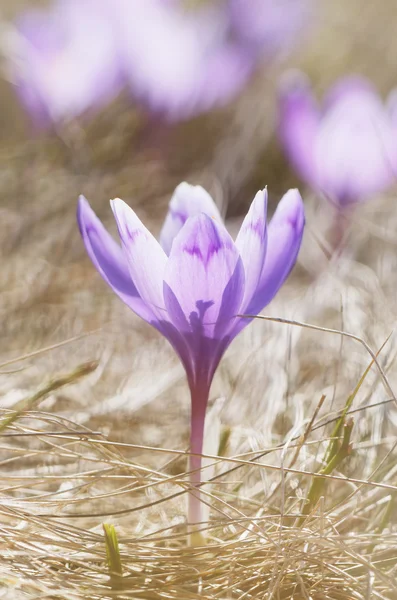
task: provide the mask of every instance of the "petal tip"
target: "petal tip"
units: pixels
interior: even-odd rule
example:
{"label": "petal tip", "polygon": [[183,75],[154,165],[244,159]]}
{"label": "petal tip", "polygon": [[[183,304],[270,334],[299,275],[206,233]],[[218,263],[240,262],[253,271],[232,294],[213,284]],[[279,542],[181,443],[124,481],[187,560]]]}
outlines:
{"label": "petal tip", "polygon": [[253,210],[256,215],[256,219],[262,220],[265,228],[266,226],[266,222],[268,199],[268,194],[267,187],[258,191],[255,196],[252,203]]}
{"label": "petal tip", "polygon": [[77,208],[76,213],[78,225],[82,236],[84,236],[84,232],[88,229],[93,220],[95,220],[93,216],[94,214],[88,201],[85,196],[81,194],[78,198],[77,204]]}
{"label": "petal tip", "polygon": [[204,212],[209,202],[212,203],[214,202],[210,194],[200,185],[194,185],[187,182],[183,181],[176,187],[171,199],[170,205],[178,205],[182,206],[190,202],[194,202],[198,205],[202,205]]}
{"label": "petal tip", "polygon": [[304,205],[303,200],[299,191],[297,188],[292,188],[284,195],[279,204],[278,211],[280,216],[286,221],[298,232],[303,229],[305,222]]}
{"label": "petal tip", "polygon": [[135,215],[134,211],[130,208],[128,204],[119,198],[110,199],[110,205],[115,218],[117,223],[120,225],[130,220],[132,215]]}
{"label": "petal tip", "polygon": [[366,78],[358,74],[352,74],[341,78],[334,83],[325,96],[323,103],[325,108],[329,108],[338,103],[347,99],[356,98],[361,98],[369,96],[377,97],[378,95],[375,86]]}
{"label": "petal tip", "polygon": [[119,207],[128,206],[123,200],[117,197],[109,200],[112,209],[115,208]]}
{"label": "petal tip", "polygon": [[260,193],[262,196],[265,203],[267,203],[268,199],[268,191],[267,184],[264,188],[258,191],[258,195]]}
{"label": "petal tip", "polygon": [[80,194],[77,201],[77,211],[78,213],[83,210],[91,207],[86,197],[82,194]]}
{"label": "petal tip", "polygon": [[183,181],[177,185],[174,191],[174,193],[179,192],[183,192],[188,191],[195,186],[191,185],[193,184],[189,184],[187,181]]}

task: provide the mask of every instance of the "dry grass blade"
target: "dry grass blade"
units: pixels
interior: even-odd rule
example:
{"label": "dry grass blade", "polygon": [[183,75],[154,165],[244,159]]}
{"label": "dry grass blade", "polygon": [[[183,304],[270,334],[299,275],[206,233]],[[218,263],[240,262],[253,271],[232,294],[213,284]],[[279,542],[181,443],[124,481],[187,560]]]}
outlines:
{"label": "dry grass blade", "polygon": [[[186,547],[187,532],[183,517],[187,473],[175,476],[147,469],[133,457],[142,447],[98,439],[87,430],[85,437],[74,438],[72,434],[82,428],[57,416],[27,410],[19,419],[8,425],[13,434],[30,433],[28,439],[17,435],[2,443],[2,489],[0,512],[0,545],[2,549],[4,581],[28,593],[57,598],[179,599],[184,598],[261,598],[274,596],[280,598],[347,599],[364,597],[370,573],[374,597],[392,599],[397,591],[394,578],[396,533],[391,527],[391,497],[397,488],[389,484],[389,491],[369,480],[362,488],[360,502],[353,496],[335,509],[321,501],[300,526],[301,503],[289,480],[284,480],[284,510],[276,509],[282,491],[275,492],[271,501],[252,493],[260,481],[263,469],[273,474],[275,483],[282,470],[280,466],[242,459],[237,456],[211,457],[217,463],[218,475],[213,481],[211,494],[204,494],[205,501],[210,503],[212,515],[210,522],[202,525],[209,541],[204,548]],[[359,485],[357,478],[330,474],[328,483],[334,488],[332,496],[349,498],[351,485]],[[310,433],[318,418],[314,414],[306,435],[284,452],[291,465],[296,458],[296,450],[312,453]],[[124,513],[116,538],[114,525],[104,525],[105,541],[100,533],[101,519],[99,513],[113,515]],[[300,464],[287,470],[299,478],[298,488],[304,493],[314,472],[304,470]],[[373,514],[370,533],[360,514],[370,502],[380,507]],[[236,492],[229,465],[239,465],[242,484]],[[179,451],[153,448],[153,453]],[[390,456],[389,470],[393,470],[394,462]],[[46,430],[50,425],[52,434],[47,437]],[[245,482],[245,469],[251,473]]]}
{"label": "dry grass blade", "polygon": [[55,378],[29,398],[21,401],[16,405],[16,410],[14,410],[0,422],[0,434],[15,421],[26,411],[31,410],[42,400],[52,393],[64,386],[76,382],[81,378],[93,372],[98,367],[98,362],[93,361],[88,363],[81,365],[71,372],[65,375]]}
{"label": "dry grass blade", "polygon": [[370,356],[377,369],[385,387],[397,405],[397,399],[383,369],[377,359],[377,355],[387,343],[393,333],[390,333],[378,352],[374,352],[363,338],[352,333],[340,330],[320,326],[312,324],[289,319],[285,319],[278,317],[273,317],[261,315],[255,315],[243,314],[245,315],[237,315],[242,318],[263,320],[290,325],[325,333],[334,334],[354,340],[358,342],[363,346]]}

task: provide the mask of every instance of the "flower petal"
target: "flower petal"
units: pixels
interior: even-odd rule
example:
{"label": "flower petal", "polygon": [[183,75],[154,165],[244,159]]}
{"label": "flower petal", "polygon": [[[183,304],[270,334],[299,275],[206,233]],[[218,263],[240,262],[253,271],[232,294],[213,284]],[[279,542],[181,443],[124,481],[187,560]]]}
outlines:
{"label": "flower petal", "polygon": [[293,75],[288,74],[281,91],[279,107],[280,112],[279,123],[279,133],[282,144],[287,155],[293,166],[305,182],[315,186],[317,175],[317,170],[315,154],[313,149],[320,122],[320,114],[317,108],[307,80],[303,75],[294,73]]}
{"label": "flower petal", "polygon": [[289,191],[283,196],[271,221],[268,228],[268,243],[266,256],[258,287],[246,309],[247,314],[258,314],[273,298],[289,274],[296,261],[302,240],[305,220],[303,201],[297,189]]}
{"label": "flower petal", "polygon": [[115,97],[121,89],[121,72],[115,35],[109,17],[107,3],[94,0],[58,0],[50,10],[27,11],[19,20],[9,54],[9,67],[13,73],[17,91],[26,109],[30,112],[37,125],[49,125],[51,120],[55,122],[71,119],[82,115],[87,111],[101,107]]}
{"label": "flower petal", "polygon": [[365,78],[358,75],[348,75],[338,80],[327,92],[323,101],[323,114],[346,101],[350,104],[353,101],[361,102],[363,98],[368,98],[372,104],[374,97],[379,104],[382,105],[378,96],[375,88],[370,81]]}
{"label": "flower petal", "polygon": [[[175,114],[180,115],[184,113],[190,97],[190,90],[194,85],[201,66],[202,47],[192,19],[177,7],[162,0],[147,0],[143,1],[119,0],[115,14],[117,25],[118,40],[127,81],[135,98],[144,103],[151,111],[163,115]],[[148,40],[150,40],[150,51],[148,51]]]}
{"label": "flower petal", "polygon": [[395,133],[388,113],[376,91],[367,81],[357,77],[348,77],[342,79],[332,88],[324,102],[326,108],[314,147],[318,168],[317,186],[332,200],[343,206],[349,203],[367,199],[391,185],[395,178],[394,168],[396,164],[397,148]]}
{"label": "flower petal", "polygon": [[245,276],[245,292],[241,310],[249,303],[257,288],[261,274],[265,259],[267,246],[267,205],[268,195],[266,189],[257,193],[243,222],[235,242],[237,248],[239,252],[244,266]]}
{"label": "flower petal", "polygon": [[143,224],[132,209],[120,199],[111,200],[112,209],[116,219],[124,253],[131,278],[141,298],[159,320],[167,320],[163,296],[163,281],[165,266],[168,258],[157,241]]}
{"label": "flower petal", "polygon": [[222,339],[230,330],[234,321],[233,317],[238,313],[244,293],[244,269],[237,249],[232,239],[224,227],[204,213],[189,219],[176,237],[172,246],[170,257],[165,270],[164,283],[164,298],[170,317],[177,328],[188,333],[192,333],[197,337]]}
{"label": "flower petal", "polygon": [[97,270],[106,282],[115,292],[133,311],[146,320],[150,321],[154,319],[153,313],[145,304],[142,300],[134,284],[131,279],[126,259],[121,248],[114,240],[104,227],[92,209],[84,196],[80,196],[77,211],[77,217],[80,231],[88,254]]}
{"label": "flower petal", "polygon": [[173,240],[189,217],[204,213],[214,218],[219,222],[222,222],[222,218],[214,201],[205,189],[200,186],[194,186],[182,181],[175,190],[169,205],[169,210],[160,234],[160,243],[166,253],[169,254],[171,250]]}

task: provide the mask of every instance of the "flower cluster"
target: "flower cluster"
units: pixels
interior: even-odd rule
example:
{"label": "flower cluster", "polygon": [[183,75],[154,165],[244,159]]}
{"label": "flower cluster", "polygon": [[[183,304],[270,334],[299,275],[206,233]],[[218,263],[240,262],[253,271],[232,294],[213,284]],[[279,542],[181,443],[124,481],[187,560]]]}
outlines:
{"label": "flower cluster", "polygon": [[48,10],[35,10],[23,14],[17,22],[8,49],[8,66],[19,97],[35,123],[40,126],[65,122],[103,107],[125,87],[129,90],[132,98],[147,110],[169,120],[185,119],[226,103],[242,89],[263,57],[270,56],[293,42],[306,21],[308,0],[283,0],[280,6],[280,0],[227,0],[221,3],[207,3],[192,10],[184,9],[182,0],[56,0]]}

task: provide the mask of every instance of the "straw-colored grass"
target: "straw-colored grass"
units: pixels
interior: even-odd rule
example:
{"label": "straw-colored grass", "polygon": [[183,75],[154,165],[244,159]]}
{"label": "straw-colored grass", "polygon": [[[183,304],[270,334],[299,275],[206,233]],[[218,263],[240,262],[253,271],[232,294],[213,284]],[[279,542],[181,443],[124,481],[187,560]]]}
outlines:
{"label": "straw-colored grass", "polygon": [[[55,379],[17,406],[17,410],[3,410],[0,435],[2,456],[1,525],[2,582],[12,597],[89,598],[341,598],[394,598],[397,592],[395,547],[397,540],[395,523],[396,469],[396,439],[385,431],[377,441],[368,432],[377,412],[396,402],[394,398],[354,406],[374,368],[387,388],[389,383],[378,357],[368,352],[368,367],[340,410],[325,410],[326,396],[317,399],[311,413],[278,444],[270,448],[260,444],[260,435],[237,435],[237,429],[229,426],[222,428],[217,442],[223,456],[209,455],[202,488],[203,501],[210,507],[210,520],[201,526],[207,541],[204,546],[189,547],[184,514],[188,486],[186,451],[168,447],[156,448],[120,441],[51,412],[37,410],[35,406],[64,385],[74,384],[98,367],[94,362]],[[101,524],[114,523],[114,531],[106,525],[106,537]]]}

